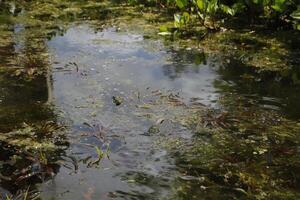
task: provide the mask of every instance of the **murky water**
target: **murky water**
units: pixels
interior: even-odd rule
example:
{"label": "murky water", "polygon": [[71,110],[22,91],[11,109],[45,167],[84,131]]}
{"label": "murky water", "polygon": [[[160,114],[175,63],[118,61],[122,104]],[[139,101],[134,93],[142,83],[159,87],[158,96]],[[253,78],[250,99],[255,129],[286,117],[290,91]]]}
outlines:
{"label": "murky water", "polygon": [[[46,190],[55,191],[55,195],[62,193],[66,190],[71,190],[62,197],[73,199],[78,196],[82,195],[83,191],[93,190],[93,197],[100,197],[119,196],[126,198],[161,198],[168,194],[173,180],[177,173],[173,158],[166,151],[155,144],[162,133],[164,136],[188,138],[192,136],[189,131],[179,125],[166,121],[160,133],[151,137],[145,134],[153,124],[153,119],[172,119],[178,109],[171,110],[165,105],[160,105],[156,108],[138,108],[137,106],[152,102],[152,93],[158,90],[181,95],[188,101],[192,97],[197,98],[204,103],[210,104],[211,100],[215,100],[217,95],[212,84],[217,75],[208,65],[194,63],[196,56],[204,54],[200,52],[186,51],[181,52],[163,46],[162,41],[144,40],[142,35],[126,32],[117,32],[115,28],[109,28],[97,33],[93,28],[85,25],[80,25],[69,29],[64,36],[55,38],[49,42],[49,47],[52,53],[54,62],[52,75],[53,85],[53,103],[62,114],[63,118],[70,123],[71,128],[69,137],[73,141],[69,151],[83,159],[96,153],[94,147],[85,145],[97,145],[103,148],[103,143],[94,137],[83,137],[79,134],[91,131],[89,127],[85,126],[84,122],[97,126],[103,126],[107,130],[104,136],[110,146],[110,160],[103,160],[100,169],[87,168],[81,165],[77,174],[70,175],[64,170],[57,175],[57,181],[47,184]],[[113,96],[122,97],[124,102],[120,106],[116,106],[112,100]],[[150,120],[142,116],[148,113],[152,115]]]}
{"label": "murky water", "polygon": [[[43,172],[35,174],[34,167],[24,170],[29,165],[36,162],[36,157],[25,151],[32,152],[31,148],[25,143],[25,150],[10,138],[1,138],[0,160],[0,190],[5,199],[5,194],[16,194],[19,189],[26,189],[30,185],[33,192],[40,192],[41,199],[185,199],[248,198],[244,191],[257,187],[245,175],[253,173],[261,178],[259,170],[267,170],[266,176],[282,177],[278,174],[292,175],[283,170],[285,166],[277,165],[276,157],[287,156],[293,161],[287,168],[292,173],[296,173],[298,168],[299,147],[298,143],[286,142],[272,144],[266,149],[254,147],[253,153],[251,144],[261,139],[250,138],[258,132],[267,132],[265,126],[271,126],[279,114],[293,121],[288,123],[299,127],[300,107],[299,87],[285,85],[275,81],[246,79],[252,73],[246,68],[242,68],[238,62],[233,61],[225,63],[216,56],[211,56],[198,49],[188,49],[173,45],[166,45],[163,39],[147,39],[140,33],[110,27],[100,30],[94,25],[80,23],[72,25],[62,36],[56,36],[47,42],[43,37],[26,33],[31,31],[16,26],[5,35],[11,41],[0,47],[0,64],[1,68],[0,81],[0,131],[8,135],[15,129],[27,130],[23,123],[32,126],[51,121],[51,125],[42,125],[44,131],[55,125],[63,126],[62,135],[55,136],[39,135],[38,140],[46,141],[62,147],[49,151],[48,161],[40,166]],[[233,138],[218,138],[225,141],[223,146],[216,145],[218,140],[215,136],[195,136],[196,131],[182,122],[195,111],[212,110],[232,112],[233,118],[253,118],[253,122],[242,124]],[[219,126],[229,129],[220,116],[208,116],[205,126]],[[46,66],[47,70],[40,74],[31,70],[17,72],[19,64],[34,69],[33,65]],[[294,175],[288,188],[298,195],[299,175]],[[226,164],[219,164],[218,149],[226,152]],[[195,155],[185,152],[193,145],[200,148]],[[274,153],[275,167],[270,169],[270,152]],[[38,45],[33,45],[26,40],[38,40]],[[233,145],[234,141],[241,141],[240,146]],[[245,140],[251,140],[248,146],[243,144]],[[39,155],[39,163],[44,155],[42,151]],[[248,170],[247,165],[253,165],[253,170]],[[240,174],[239,179],[231,174]],[[243,167],[236,170],[242,162]],[[261,185],[269,187],[264,181]],[[29,78],[34,73],[35,78]]]}

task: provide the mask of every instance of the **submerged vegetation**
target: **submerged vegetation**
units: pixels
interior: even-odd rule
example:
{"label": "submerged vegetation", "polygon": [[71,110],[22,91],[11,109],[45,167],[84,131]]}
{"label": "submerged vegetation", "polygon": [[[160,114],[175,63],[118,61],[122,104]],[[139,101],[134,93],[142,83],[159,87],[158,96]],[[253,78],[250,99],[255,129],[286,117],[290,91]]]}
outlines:
{"label": "submerged vegetation", "polygon": [[[79,190],[74,192],[72,188],[57,188],[59,195],[50,193],[49,198],[61,198],[73,192],[83,193],[85,199],[99,198],[94,185],[101,183],[100,196],[105,193],[103,198],[156,199],[300,199],[300,153],[300,112],[299,102],[300,68],[300,9],[298,0],[246,0],[160,0],[100,1],[45,0],[31,1],[18,1],[0,0],[0,191],[2,199],[43,199],[41,185],[49,180],[62,181],[58,175],[72,183],[79,182]],[[91,37],[87,31],[82,35],[76,35],[79,29],[74,29],[69,40],[48,45],[55,38],[63,38],[67,31],[80,24],[89,24],[96,37]],[[202,73],[203,88],[210,84],[214,91],[209,91],[210,106],[202,103],[202,99],[193,93],[204,89],[193,82]],[[181,92],[187,87],[196,86],[191,90],[194,96]],[[62,60],[54,52],[56,47],[61,48]],[[211,84],[206,76],[216,74]],[[177,89],[168,89],[166,82]],[[79,42],[81,36],[87,45]],[[55,81],[64,84],[55,87]],[[155,81],[162,84],[155,88]],[[149,78],[141,73],[149,72]]]}
{"label": "submerged vegetation", "polygon": [[[196,113],[191,115],[191,119],[187,121],[187,126],[194,130],[195,134],[193,144],[181,152],[178,163],[184,170],[185,176],[193,176],[198,177],[194,180],[187,180],[187,186],[183,189],[189,191],[181,191],[181,196],[190,193],[188,188],[193,188],[197,186],[202,188],[195,197],[202,196],[221,198],[226,195],[229,198],[250,199],[298,199],[300,194],[297,190],[299,186],[299,177],[297,172],[299,169],[299,155],[298,151],[299,145],[298,135],[300,126],[299,123],[282,118],[275,113],[267,112],[256,108],[251,105],[247,107],[235,105],[235,110],[225,104],[226,109],[221,112],[211,111],[205,114],[201,113]],[[232,102],[231,96],[228,100],[226,96],[226,100],[222,103]],[[218,191],[211,195],[211,190]]]}

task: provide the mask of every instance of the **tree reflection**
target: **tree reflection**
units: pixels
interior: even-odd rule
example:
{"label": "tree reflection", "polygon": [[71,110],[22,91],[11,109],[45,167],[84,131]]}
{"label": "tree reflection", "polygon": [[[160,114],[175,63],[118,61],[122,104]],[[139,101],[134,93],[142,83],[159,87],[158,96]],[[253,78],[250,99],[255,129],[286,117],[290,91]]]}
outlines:
{"label": "tree reflection", "polygon": [[[298,112],[300,109],[299,105],[300,97],[299,95],[300,89],[299,85],[294,83],[293,79],[289,76],[285,77],[277,73],[284,73],[286,72],[261,72],[254,69],[250,66],[245,66],[241,61],[229,58],[223,65],[218,68],[217,72],[220,78],[215,81],[215,86],[224,96],[233,93],[248,98],[243,98],[246,100],[255,102],[259,106],[263,108],[272,110],[276,110],[286,115],[290,118],[296,119],[300,119],[300,113]],[[297,73],[292,66],[287,73],[290,74]]]}
{"label": "tree reflection", "polygon": [[206,56],[203,51],[193,50],[187,50],[183,49],[177,50],[171,48],[169,52],[171,56],[170,60],[169,58],[170,64],[163,65],[162,67],[164,75],[170,78],[170,79],[174,79],[178,78],[182,75],[180,74],[193,73],[199,73],[199,68],[201,64],[207,65],[206,64]]}

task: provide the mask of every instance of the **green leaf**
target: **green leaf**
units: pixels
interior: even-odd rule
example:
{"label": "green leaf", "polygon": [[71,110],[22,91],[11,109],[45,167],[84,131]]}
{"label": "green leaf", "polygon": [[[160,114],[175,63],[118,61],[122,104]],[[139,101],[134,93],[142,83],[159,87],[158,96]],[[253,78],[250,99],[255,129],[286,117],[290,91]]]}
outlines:
{"label": "green leaf", "polygon": [[234,4],[233,4],[231,8],[232,9],[233,9],[235,14],[239,12],[239,13],[243,12],[246,8],[245,4],[239,2]]}
{"label": "green leaf", "polygon": [[232,16],[235,15],[235,10],[226,5],[222,4],[221,3],[221,8],[223,12]]}
{"label": "green leaf", "polygon": [[180,23],[181,15],[177,14],[174,14],[174,19],[176,23]]}
{"label": "green leaf", "polygon": [[176,0],[176,5],[181,9],[187,6],[187,2],[188,4],[187,0]]}
{"label": "green leaf", "polygon": [[218,8],[218,0],[212,0],[208,3],[207,12],[211,14],[212,14],[216,12]]}
{"label": "green leaf", "polygon": [[201,11],[205,11],[206,9],[206,0],[197,0],[197,5],[200,10]]}
{"label": "green leaf", "polygon": [[160,26],[160,32],[168,32],[168,27],[164,25],[162,26]]}
{"label": "green leaf", "polygon": [[97,146],[95,146],[97,154],[98,154],[98,158],[101,159],[103,158],[104,154],[102,150]]}
{"label": "green leaf", "polygon": [[284,10],[286,6],[286,0],[275,0],[274,4],[271,6],[275,11],[280,12],[284,11]]}
{"label": "green leaf", "polygon": [[300,20],[300,6],[297,7],[299,8],[290,15],[290,16],[295,19]]}
{"label": "green leaf", "polygon": [[260,5],[264,5],[264,0],[252,0],[253,3],[256,4]]}
{"label": "green leaf", "polygon": [[180,22],[181,18],[181,15],[177,14],[174,14],[174,25],[176,28],[180,28],[181,26]]}
{"label": "green leaf", "polygon": [[182,17],[181,21],[183,24],[187,24],[189,22],[190,18],[190,14],[188,12],[184,12],[182,15]]}

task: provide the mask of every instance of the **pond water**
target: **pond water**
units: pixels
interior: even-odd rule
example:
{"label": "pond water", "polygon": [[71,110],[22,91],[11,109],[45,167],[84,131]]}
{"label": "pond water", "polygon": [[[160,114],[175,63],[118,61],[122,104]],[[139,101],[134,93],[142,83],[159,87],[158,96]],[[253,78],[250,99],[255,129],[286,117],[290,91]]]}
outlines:
{"label": "pond water", "polygon": [[[0,46],[0,64],[1,68],[0,81],[0,129],[3,135],[10,135],[1,137],[0,159],[0,191],[5,199],[7,195],[13,195],[17,197],[20,190],[26,191],[29,187],[30,195],[38,193],[40,199],[206,199],[249,199],[287,196],[293,198],[299,194],[299,145],[298,140],[300,112],[300,103],[299,87],[292,86],[275,81],[259,81],[246,78],[252,75],[250,70],[234,60],[225,63],[219,55],[207,55],[202,49],[190,49],[168,43],[163,39],[153,39],[146,37],[140,32],[135,32],[113,26],[101,29],[97,25],[84,22],[71,25],[64,34],[55,36],[49,40],[31,33],[29,29],[19,26],[9,29],[3,37],[10,38],[9,42]],[[20,137],[21,133],[11,133],[15,130],[27,131],[29,126],[42,126],[42,131],[28,131],[32,140],[40,142],[46,141],[56,146],[51,151],[46,148],[34,154],[35,143],[18,144],[13,137]],[[203,127],[211,126],[228,134],[231,138],[198,134],[199,130],[185,121],[193,115],[198,116],[199,112],[206,113]],[[33,69],[32,65],[44,66],[48,69],[43,73],[27,70],[19,71],[19,65]],[[267,128],[274,126],[279,133],[287,132],[288,137],[279,138],[270,136]],[[229,121],[222,121],[223,112],[230,113]],[[232,119],[241,119],[240,126],[233,128],[229,126],[238,122]],[[47,130],[52,133],[60,132],[60,135],[46,135]],[[283,129],[277,120],[286,122]],[[279,193],[267,196],[274,189]],[[31,40],[36,40],[37,44],[31,45]],[[220,139],[225,144],[217,145]],[[33,135],[41,132],[45,135]],[[266,132],[267,136],[259,134]],[[42,161],[45,156],[47,161]]]}
{"label": "pond water", "polygon": [[[62,197],[72,199],[81,195],[84,191],[93,190],[93,196],[103,198],[115,195],[126,198],[161,198],[168,194],[173,180],[177,173],[173,158],[163,149],[154,145],[160,134],[149,137],[145,134],[154,122],[142,116],[150,113],[154,119],[173,119],[172,114],[178,109],[171,110],[163,105],[158,105],[158,108],[139,108],[135,106],[151,103],[153,92],[159,90],[183,96],[187,102],[192,98],[197,98],[204,103],[210,104],[216,100],[217,95],[213,86],[213,80],[217,77],[216,73],[205,64],[193,64],[198,55],[202,56],[203,52],[182,51],[164,47],[162,41],[145,40],[142,35],[126,32],[117,32],[115,28],[109,28],[95,33],[94,28],[84,25],[80,25],[70,28],[63,36],[55,38],[49,42],[49,48],[54,61],[52,77],[53,83],[52,87],[53,103],[71,125],[70,138],[75,141],[71,146],[69,150],[83,158],[96,154],[94,147],[85,147],[76,143],[90,144],[102,146],[103,144],[92,137],[80,137],[81,133],[90,129],[82,124],[86,122],[92,125],[107,127],[106,137],[110,144],[110,160],[102,160],[101,169],[90,169],[82,166],[80,175],[68,175],[65,171],[58,174],[58,180],[45,186],[50,191],[55,191],[55,195],[62,193],[66,190],[70,190],[70,194],[66,194]],[[164,126],[161,134],[171,134],[175,137],[182,137],[187,138],[191,137],[190,132],[176,123],[165,122]],[[122,98],[122,105],[116,106],[112,100],[113,96]],[[70,188],[76,189],[71,192]]]}

